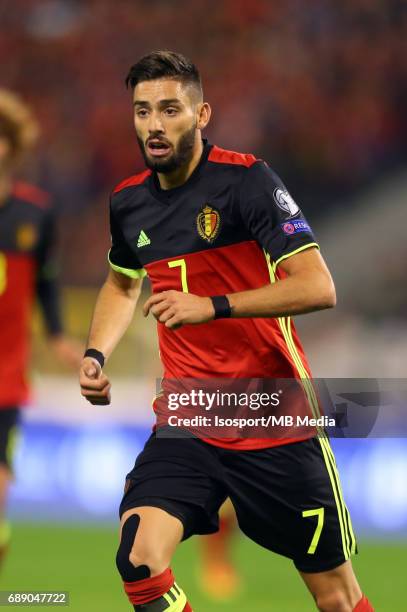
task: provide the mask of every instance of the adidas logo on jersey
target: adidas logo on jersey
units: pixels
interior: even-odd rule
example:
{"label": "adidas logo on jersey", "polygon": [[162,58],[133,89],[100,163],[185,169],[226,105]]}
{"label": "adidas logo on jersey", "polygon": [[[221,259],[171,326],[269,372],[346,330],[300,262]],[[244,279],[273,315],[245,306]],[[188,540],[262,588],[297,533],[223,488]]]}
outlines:
{"label": "adidas logo on jersey", "polygon": [[144,231],[142,230],[139,235],[137,245],[138,249],[139,248],[149,245],[151,242],[150,240]]}

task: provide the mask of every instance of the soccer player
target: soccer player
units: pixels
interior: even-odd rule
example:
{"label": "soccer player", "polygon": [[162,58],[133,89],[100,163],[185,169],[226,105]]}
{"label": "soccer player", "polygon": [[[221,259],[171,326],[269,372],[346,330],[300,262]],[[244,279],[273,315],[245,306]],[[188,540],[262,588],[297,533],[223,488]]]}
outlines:
{"label": "soccer player", "polygon": [[199,581],[201,589],[207,597],[215,601],[226,601],[237,597],[241,589],[242,584],[242,580],[232,558],[232,552],[233,540],[238,533],[238,526],[235,512],[229,498],[219,510],[219,530],[213,534],[200,539],[200,548],[201,564],[199,576]]}
{"label": "soccer player", "polygon": [[[160,51],[146,55],[131,68],[126,81],[133,91],[134,119],[137,138],[148,169],[120,183],[112,193],[110,209],[112,244],[109,256],[110,271],[98,297],[80,375],[81,392],[93,405],[110,403],[110,383],[102,368],[132,319],[144,275],[149,275],[153,292],[144,305],[144,314],[156,317],[165,380],[225,378],[287,378],[310,379],[309,368],[290,316],[332,307],[336,303],[333,283],[311,230],[302,213],[272,169],[252,155],[227,151],[202,140],[201,131],[207,126],[211,113],[210,105],[204,102],[199,71],[188,59],[174,52]],[[121,538],[116,560],[128,598],[136,611],[192,611],[182,588],[176,583],[169,565],[178,543],[194,534],[214,533],[218,526],[218,510],[227,497],[232,500],[241,530],[258,544],[292,559],[320,610],[327,612],[365,612],[373,609],[357,583],[349,557],[357,550],[349,514],[344,502],[332,451],[325,436],[296,439],[211,439],[163,437],[154,431],[127,477],[121,508]]]}
{"label": "soccer player", "polygon": [[41,305],[47,330],[50,347],[61,360],[72,368],[78,367],[80,356],[78,348],[63,335],[58,298],[53,250],[54,238],[54,218],[48,194],[29,184],[18,182],[14,179],[21,157],[37,142],[38,126],[29,107],[16,95],[6,90],[0,90],[0,346],[2,355],[0,361],[0,564],[5,556],[10,542],[10,527],[5,515],[6,503],[11,474],[12,450],[20,415],[20,407],[28,401],[29,391],[27,372],[33,298],[37,296]]}

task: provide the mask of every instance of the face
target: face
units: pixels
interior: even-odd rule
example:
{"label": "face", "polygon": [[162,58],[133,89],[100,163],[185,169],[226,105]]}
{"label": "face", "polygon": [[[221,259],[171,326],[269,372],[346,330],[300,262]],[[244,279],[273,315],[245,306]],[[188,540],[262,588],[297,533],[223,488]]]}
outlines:
{"label": "face", "polygon": [[138,142],[147,167],[161,173],[169,173],[186,164],[192,159],[195,148],[199,146],[200,136],[199,130],[203,128],[209,120],[208,105],[203,103],[199,100],[193,87],[176,80],[163,78],[139,83],[135,88],[133,97],[134,107],[134,121]]}

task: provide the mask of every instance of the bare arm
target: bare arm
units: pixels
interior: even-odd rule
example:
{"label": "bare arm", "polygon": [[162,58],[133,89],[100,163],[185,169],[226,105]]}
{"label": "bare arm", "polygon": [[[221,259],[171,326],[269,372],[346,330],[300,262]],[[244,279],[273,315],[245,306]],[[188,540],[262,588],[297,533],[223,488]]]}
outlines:
{"label": "bare arm", "polygon": [[95,348],[103,353],[106,359],[109,357],[127,329],[133,317],[135,308],[141,291],[142,280],[138,279],[133,279],[129,277],[110,269],[108,276],[98,295],[94,311],[88,339],[87,347]]}
{"label": "bare arm", "polygon": [[[127,329],[133,317],[135,308],[141,291],[142,280],[129,277],[110,269],[108,276],[98,295],[90,329],[87,347],[96,349],[103,353],[106,359],[109,357]],[[110,382],[102,372],[100,365],[95,359],[87,357],[82,360],[80,372],[80,383],[83,396],[93,404],[108,404],[110,400]]]}
{"label": "bare arm", "polygon": [[326,265],[318,250],[314,248],[310,248],[281,262],[279,267],[287,274],[286,278],[261,288],[227,295],[232,309],[232,317],[276,317],[302,314],[335,306],[336,300],[335,290],[332,278]]}
{"label": "bare arm", "polygon": [[[318,250],[310,248],[281,262],[280,266],[287,274],[286,278],[260,288],[227,295],[232,309],[232,317],[236,318],[251,317],[275,317],[295,315],[333,307],[336,303],[335,288],[329,271]],[[185,324],[195,324],[211,321],[214,317],[214,310],[212,302],[209,297],[200,297],[192,294],[175,291],[166,291],[150,297],[145,304],[143,310],[145,317],[151,312],[161,323],[172,329],[176,329]]]}

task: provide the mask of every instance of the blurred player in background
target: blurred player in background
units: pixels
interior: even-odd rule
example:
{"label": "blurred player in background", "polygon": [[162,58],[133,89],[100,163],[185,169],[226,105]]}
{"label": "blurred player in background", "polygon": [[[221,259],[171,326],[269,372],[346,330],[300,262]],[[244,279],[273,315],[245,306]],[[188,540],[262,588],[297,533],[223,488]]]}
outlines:
{"label": "blurred player in background", "polygon": [[227,601],[236,598],[241,591],[242,579],[233,560],[233,546],[235,537],[239,535],[238,525],[235,511],[229,498],[219,510],[219,529],[217,533],[200,538],[201,565],[199,569],[199,586],[207,597],[215,601]]}
{"label": "blurred player in background", "polygon": [[29,401],[29,385],[27,373],[30,351],[31,322],[35,297],[39,300],[43,314],[50,347],[62,362],[72,368],[76,368],[80,360],[79,348],[63,335],[54,257],[55,219],[48,194],[29,184],[16,181],[15,176],[22,158],[36,143],[39,133],[38,125],[29,107],[14,93],[0,89],[0,565],[4,558],[10,541],[10,526],[6,519],[6,505],[8,489],[12,474],[13,445],[18,427],[21,407]]}
{"label": "blurred player in background", "polygon": [[[153,294],[144,305],[143,314],[156,317],[165,381],[186,379],[295,378],[308,382],[311,373],[290,316],[333,307],[336,291],[307,221],[277,175],[254,155],[231,152],[210,144],[200,134],[210,120],[211,108],[204,100],[198,68],[180,54],[164,51],[148,54],[130,69],[127,81],[133,91],[134,120],[138,141],[148,169],[120,183],[113,191],[110,207],[112,243],[109,275],[98,296],[80,377],[82,393],[93,405],[110,403],[110,383],[102,368],[131,321],[145,274],[151,279]],[[328,439],[310,434],[303,438],[208,437],[204,439],[164,437],[154,431],[127,477],[121,508],[121,539],[116,560],[127,596],[137,612],[190,612],[192,608],[169,568],[178,543],[192,535],[215,533],[219,525],[219,507],[230,497],[242,531],[257,544],[291,559],[322,612],[371,612],[373,608],[361,591],[349,559],[356,551],[356,543]],[[169,419],[165,396],[154,401],[155,412]],[[313,410],[319,409],[309,397]]]}

